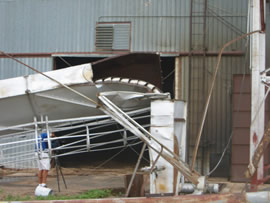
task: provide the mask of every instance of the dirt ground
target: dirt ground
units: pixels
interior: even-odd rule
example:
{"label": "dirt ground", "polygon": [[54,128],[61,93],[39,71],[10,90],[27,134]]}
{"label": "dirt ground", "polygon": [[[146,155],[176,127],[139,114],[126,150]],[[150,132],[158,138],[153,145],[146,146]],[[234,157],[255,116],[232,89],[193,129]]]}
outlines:
{"label": "dirt ground", "polygon": [[[60,193],[58,189],[58,184],[55,167],[49,173],[47,184],[53,191],[54,194],[65,195],[77,194],[83,192],[94,189],[105,189],[109,188],[125,192],[124,191],[124,178],[126,174],[132,173],[133,168],[113,169],[99,169],[97,170],[89,168],[61,168],[63,175],[65,181],[67,186],[67,190],[65,187],[62,176],[59,173],[59,177]],[[0,174],[2,173],[2,180],[0,177],[0,201],[5,196],[9,195],[32,196],[34,195],[34,191],[37,185],[37,170],[18,171],[2,170],[1,169]]]}
{"label": "dirt ground", "polygon": [[[132,173],[133,169],[132,167],[126,167],[119,169],[111,168],[113,169],[105,168],[101,169],[85,168],[61,168],[67,185],[67,189],[66,190],[61,176],[59,176],[60,180],[60,193],[58,190],[57,178],[55,168],[50,171],[47,184],[49,187],[53,189],[54,194],[65,195],[77,194],[83,192],[93,189],[103,189],[108,188],[120,191],[124,194],[125,190],[125,182],[124,184],[125,175]],[[12,195],[29,196],[34,196],[34,191],[37,185],[37,171],[33,170],[21,171],[22,170],[14,171],[0,169],[0,201],[6,196],[10,194]],[[229,182],[225,179],[216,178],[208,179],[210,183],[221,183],[221,193],[226,193],[230,192],[235,193],[241,192],[245,190],[245,183],[233,183]],[[268,190],[270,187],[270,185],[264,185],[259,187],[260,190]],[[149,181],[148,181],[145,188],[145,193],[149,192]],[[146,174],[143,178],[147,179]]]}

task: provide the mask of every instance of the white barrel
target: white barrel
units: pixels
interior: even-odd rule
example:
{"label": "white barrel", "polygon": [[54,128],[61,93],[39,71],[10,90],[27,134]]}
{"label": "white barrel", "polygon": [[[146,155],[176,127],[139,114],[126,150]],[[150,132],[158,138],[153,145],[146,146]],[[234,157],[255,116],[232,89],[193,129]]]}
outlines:
{"label": "white barrel", "polygon": [[52,189],[40,186],[37,186],[35,190],[35,195],[38,196],[44,196],[45,197],[52,194]]}

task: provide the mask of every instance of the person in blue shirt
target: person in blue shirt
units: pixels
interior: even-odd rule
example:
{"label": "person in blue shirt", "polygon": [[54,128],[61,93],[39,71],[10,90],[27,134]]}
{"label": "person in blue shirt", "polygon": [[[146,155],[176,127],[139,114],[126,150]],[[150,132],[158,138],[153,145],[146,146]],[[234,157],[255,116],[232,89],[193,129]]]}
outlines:
{"label": "person in blue shirt", "polygon": [[[48,186],[46,185],[48,173],[51,167],[49,154],[48,143],[47,139],[48,137],[47,133],[44,132],[40,134],[41,140],[39,138],[38,143],[38,153],[36,153],[37,157],[37,164],[39,169],[38,176],[38,180],[39,186],[46,187]],[[52,137],[54,137],[55,136],[53,132],[51,136]]]}

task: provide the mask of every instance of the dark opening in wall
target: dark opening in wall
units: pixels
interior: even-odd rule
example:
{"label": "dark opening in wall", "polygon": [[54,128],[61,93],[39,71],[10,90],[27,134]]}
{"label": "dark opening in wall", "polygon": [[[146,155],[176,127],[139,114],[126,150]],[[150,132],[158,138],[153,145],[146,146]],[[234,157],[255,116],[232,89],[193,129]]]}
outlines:
{"label": "dark opening in wall", "polygon": [[145,81],[145,82],[149,83],[162,90],[162,76],[161,71],[160,56],[155,53],[130,53],[103,59],[102,58],[80,57],[59,57],[61,56],[55,58],[55,69],[58,69],[81,64],[88,63],[92,63],[93,76],[93,80],[101,79],[111,77],[125,78]]}
{"label": "dark opening in wall", "polygon": [[54,58],[54,68],[55,70],[65,68],[72,66],[88,63],[91,63],[105,58],[101,57],[64,57],[58,56]]}
{"label": "dark opening in wall", "polygon": [[175,57],[161,57],[161,61],[162,77],[162,86],[163,92],[170,92],[172,98],[174,98],[174,80],[175,75],[174,71],[175,67]]}

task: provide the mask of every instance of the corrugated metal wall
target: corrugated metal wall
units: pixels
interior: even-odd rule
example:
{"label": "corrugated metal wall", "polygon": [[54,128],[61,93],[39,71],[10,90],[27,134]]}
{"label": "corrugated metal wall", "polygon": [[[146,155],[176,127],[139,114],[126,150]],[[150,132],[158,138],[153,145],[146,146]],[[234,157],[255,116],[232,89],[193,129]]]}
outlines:
{"label": "corrugated metal wall", "polygon": [[[82,0],[75,1],[70,0],[15,0],[11,1],[0,1],[0,38],[1,50],[12,53],[59,52],[95,52],[95,28],[97,22],[131,22],[131,52],[143,51],[148,52],[166,52],[168,56],[174,56],[176,52],[190,52],[190,1],[184,0]],[[203,172],[208,171],[210,153],[220,153],[226,144],[231,131],[231,91],[232,73],[243,73],[247,65],[247,58],[243,56],[227,56],[222,59],[221,68],[219,72],[203,133],[202,145],[199,152],[198,169]],[[216,52],[228,41],[246,32],[247,0],[207,0],[205,47],[207,51]],[[183,99],[189,100],[189,143],[191,152],[197,133],[203,106],[210,83],[217,57],[192,57],[190,62],[188,57],[182,57],[183,75]],[[9,59],[0,59],[0,79],[31,73],[25,68],[19,69],[19,65]],[[23,58],[23,61],[43,71],[52,69],[52,58]],[[246,51],[244,39],[229,47],[225,51]],[[200,25],[195,25],[193,20],[193,32],[198,32],[202,29]],[[202,14],[196,14],[193,19],[202,19]],[[197,1],[195,6],[200,7],[204,0]],[[195,43],[201,43],[201,41],[195,38]],[[205,62],[205,68],[201,67]]]}
{"label": "corrugated metal wall", "polygon": [[[232,92],[231,93],[232,77],[233,74],[243,73],[244,71],[248,72],[248,66],[245,65],[247,59],[244,57],[223,57],[220,66],[212,96],[210,101],[209,108],[204,126],[202,137],[198,154],[197,165],[197,169],[204,174],[209,171],[210,157],[211,153],[218,155],[222,153],[228,141],[232,131],[231,120],[232,104],[231,100]],[[201,57],[192,57],[192,66],[190,70],[191,80],[187,79],[185,82],[186,86],[190,85],[189,95],[184,95],[189,97],[189,110],[188,114],[189,118],[188,134],[189,150],[189,159],[191,160],[194,145],[198,134],[203,112],[213,76],[217,58],[215,57],[208,57],[204,59]],[[202,68],[203,59],[205,62],[205,69]],[[188,58],[184,59],[188,61]]]}
{"label": "corrugated metal wall", "polygon": [[[246,33],[247,29],[247,15],[248,1],[244,0],[227,1],[221,0],[207,0],[207,15],[206,22],[207,26],[206,31],[206,47],[208,51],[216,51],[220,49],[225,43],[240,35]],[[235,43],[231,46],[225,50],[238,50],[244,47],[245,43],[246,42],[242,40]]]}
{"label": "corrugated metal wall", "polygon": [[[97,22],[123,22],[127,21],[131,22],[131,51],[152,51],[164,52],[189,51],[189,34],[190,1],[184,0],[93,0],[81,0],[77,1],[69,0],[56,0],[52,1],[36,0],[14,0],[12,1],[0,1],[0,23],[1,31],[0,38],[1,50],[8,52],[21,52],[25,53],[30,52],[91,52],[95,51],[95,28]],[[208,0],[208,14],[209,22],[207,28],[209,36],[208,39],[208,50],[212,51],[220,48],[223,43],[243,32],[247,29],[245,24],[247,4],[246,0]],[[238,47],[238,44],[231,47],[234,48]]]}
{"label": "corrugated metal wall", "polygon": [[[0,79],[4,79],[14,77],[22,76],[34,73],[35,72],[25,66],[9,58],[0,58]],[[53,65],[52,67],[53,61],[52,63],[52,58],[21,58],[17,59],[28,65],[37,69],[38,70],[43,72],[52,70]]]}
{"label": "corrugated metal wall", "polygon": [[[213,162],[219,159],[228,142],[232,131],[231,120],[232,109],[231,98],[232,74],[248,72],[249,60],[247,56],[234,56],[232,55],[223,57],[220,66],[208,111],[202,134],[196,165],[196,169],[203,174],[207,174],[213,166]],[[208,0],[193,0],[193,15],[191,25],[193,30],[189,37],[192,37],[191,51],[196,51],[196,44],[200,44],[206,46],[197,51],[212,51],[218,52],[225,43],[245,33],[247,28],[247,1],[236,1],[232,2],[215,0],[216,1]],[[193,56],[182,58],[182,64],[184,68],[184,79],[183,84],[185,88],[184,95],[184,99],[188,100],[189,109],[188,116],[188,145],[189,143],[188,159],[190,163],[193,155],[193,151],[201,122],[203,113],[205,106],[208,93],[212,80],[215,66],[217,61],[217,57],[205,56]],[[228,51],[239,51],[248,52],[246,45],[246,39],[236,42],[225,50]],[[204,26],[202,19],[204,14],[202,12],[205,5],[207,5],[205,22]],[[225,158],[223,163],[228,169],[230,163],[228,158]],[[205,25],[205,35],[204,37],[202,30]],[[230,150],[228,150],[227,156],[230,157]]]}

